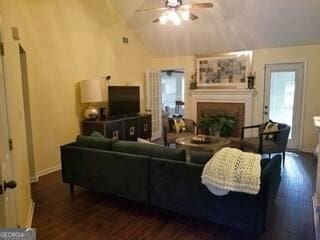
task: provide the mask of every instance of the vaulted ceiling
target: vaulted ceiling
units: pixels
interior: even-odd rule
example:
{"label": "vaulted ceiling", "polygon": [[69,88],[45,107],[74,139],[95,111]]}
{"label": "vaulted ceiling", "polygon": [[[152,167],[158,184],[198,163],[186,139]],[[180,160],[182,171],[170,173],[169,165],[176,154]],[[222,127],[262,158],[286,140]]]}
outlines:
{"label": "vaulted ceiling", "polygon": [[136,32],[138,36],[149,51],[156,56],[201,55],[210,55],[216,53],[241,50],[309,44],[320,43],[320,0],[200,0],[183,0],[184,4],[200,2],[212,2],[215,8],[191,10],[193,13],[199,16],[198,20],[191,22],[184,22],[179,26],[164,25],[152,23],[153,20],[161,15],[161,12],[153,11],[154,12],[137,13],[134,11],[141,8],[158,7],[163,7],[166,0],[112,0],[115,7],[126,21]]}

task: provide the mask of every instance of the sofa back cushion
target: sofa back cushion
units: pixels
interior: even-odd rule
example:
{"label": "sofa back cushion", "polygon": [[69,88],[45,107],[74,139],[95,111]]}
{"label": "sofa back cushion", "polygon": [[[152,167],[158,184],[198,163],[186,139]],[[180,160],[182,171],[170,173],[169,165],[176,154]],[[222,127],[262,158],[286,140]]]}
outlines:
{"label": "sofa back cushion", "polygon": [[134,155],[133,154],[121,153],[90,148],[85,148],[71,145],[61,146],[62,177],[64,182],[88,188],[92,190],[99,191],[108,194],[136,201],[147,204],[149,203],[149,195],[150,157]]}
{"label": "sofa back cushion", "polygon": [[207,163],[212,157],[214,155],[213,152],[202,152],[192,151],[190,154],[190,162],[193,163],[201,164],[203,165]]}
{"label": "sofa back cushion", "polygon": [[79,135],[77,138],[75,145],[81,147],[91,148],[103,150],[109,150],[109,152],[112,148],[112,139],[104,138],[102,137],[86,136]]}
{"label": "sofa back cushion", "polygon": [[[211,152],[200,152],[192,151],[190,154],[190,162],[193,163],[204,165],[212,158],[214,154]],[[261,159],[261,168],[262,170],[269,164],[270,160],[271,159],[263,158],[265,159]]]}
{"label": "sofa back cushion", "polygon": [[118,152],[135,154],[167,159],[179,161],[185,161],[186,157],[186,155],[185,150],[179,149],[172,149],[164,146],[153,144],[149,144],[136,142],[126,141],[116,141],[118,142],[114,142],[112,147],[112,151]]}

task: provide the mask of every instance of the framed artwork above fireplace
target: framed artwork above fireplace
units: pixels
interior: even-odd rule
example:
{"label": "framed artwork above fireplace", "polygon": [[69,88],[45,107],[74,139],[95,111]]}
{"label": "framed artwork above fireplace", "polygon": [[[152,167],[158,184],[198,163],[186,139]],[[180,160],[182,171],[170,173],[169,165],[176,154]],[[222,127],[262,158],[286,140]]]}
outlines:
{"label": "framed artwork above fireplace", "polygon": [[198,87],[203,88],[217,87],[236,88],[247,88],[247,73],[252,71],[252,51],[244,51],[242,52],[235,52],[229,53],[214,57],[198,58],[197,61],[197,83]]}

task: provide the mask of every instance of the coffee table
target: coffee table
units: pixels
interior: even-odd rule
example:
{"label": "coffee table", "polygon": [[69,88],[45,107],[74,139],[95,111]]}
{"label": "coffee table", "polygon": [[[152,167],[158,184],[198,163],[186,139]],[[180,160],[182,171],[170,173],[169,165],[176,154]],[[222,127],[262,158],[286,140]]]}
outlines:
{"label": "coffee table", "polygon": [[191,157],[190,156],[190,152],[193,151],[207,152],[211,152],[215,153],[225,147],[229,147],[231,142],[230,139],[221,137],[207,136],[211,140],[210,143],[201,144],[193,143],[191,139],[195,136],[188,136],[186,137],[181,137],[176,139],[176,147],[181,149],[185,149],[186,150],[187,158]]}

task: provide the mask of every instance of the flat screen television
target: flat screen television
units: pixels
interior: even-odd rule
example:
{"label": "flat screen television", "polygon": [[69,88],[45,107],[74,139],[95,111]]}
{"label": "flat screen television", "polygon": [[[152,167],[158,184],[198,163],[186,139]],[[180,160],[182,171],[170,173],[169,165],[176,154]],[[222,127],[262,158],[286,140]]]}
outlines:
{"label": "flat screen television", "polygon": [[140,90],[138,86],[109,86],[108,89],[109,108],[110,116],[112,117],[126,115],[132,115],[140,113]]}

